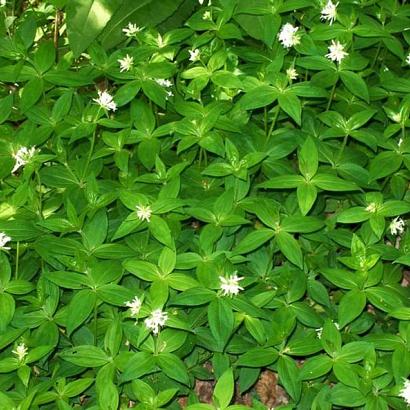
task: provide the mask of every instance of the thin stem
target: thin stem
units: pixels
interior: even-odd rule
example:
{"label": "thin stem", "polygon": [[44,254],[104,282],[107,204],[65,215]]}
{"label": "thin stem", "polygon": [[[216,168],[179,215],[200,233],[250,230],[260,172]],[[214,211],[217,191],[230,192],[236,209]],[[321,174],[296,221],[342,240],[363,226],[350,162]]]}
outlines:
{"label": "thin stem", "polygon": [[341,159],[345,148],[347,144],[348,139],[348,135],[347,133],[344,137],[341,148],[340,149],[337,157],[336,164],[338,164]]}
{"label": "thin stem", "polygon": [[268,133],[268,113],[266,105],[264,108],[264,126],[265,134],[267,137]]}
{"label": "thin stem", "polygon": [[19,264],[20,250],[20,246],[19,241],[17,241],[16,250],[16,254],[15,271],[15,279],[18,279],[19,273]]}
{"label": "thin stem", "polygon": [[332,88],[330,96],[328,102],[326,110],[327,111],[329,110],[334,97],[337,82],[335,82]]}
{"label": "thin stem", "polygon": [[38,171],[35,172],[38,186],[38,193],[39,199],[38,197],[39,202],[38,207],[38,212],[41,219],[44,219],[42,209],[42,199],[41,184],[41,180]]}
{"label": "thin stem", "polygon": [[269,140],[272,133],[277,120],[278,114],[279,116],[279,110],[280,112],[279,106],[277,106],[275,112],[273,119],[270,126],[269,131],[267,135],[267,140]]}
{"label": "thin stem", "polygon": [[97,298],[96,296],[94,307],[94,341],[94,345],[97,346]]}

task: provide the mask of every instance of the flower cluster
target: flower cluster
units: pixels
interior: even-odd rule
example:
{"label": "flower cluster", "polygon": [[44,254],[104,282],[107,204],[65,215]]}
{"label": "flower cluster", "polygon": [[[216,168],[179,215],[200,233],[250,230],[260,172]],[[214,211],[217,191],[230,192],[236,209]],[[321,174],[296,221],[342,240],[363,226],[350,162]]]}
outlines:
{"label": "flower cluster", "polygon": [[297,32],[299,28],[295,27],[291,24],[289,23],[285,23],[287,24],[283,25],[278,35],[279,40],[285,48],[289,48],[296,45],[300,43],[300,37],[297,33]]}
{"label": "flower cluster", "polygon": [[117,106],[113,99],[113,98],[108,92],[99,90],[98,93],[98,98],[93,99],[93,101],[94,101],[98,104],[104,109],[108,111],[115,111],[117,110]]}
{"label": "flower cluster", "polygon": [[150,222],[152,211],[150,206],[138,205],[136,207],[136,211],[138,219],[142,221]]}
{"label": "flower cluster", "polygon": [[160,309],[155,309],[157,310],[152,311],[150,316],[144,321],[146,327],[153,332],[153,334],[157,335],[161,327],[163,327],[168,319],[168,313],[164,312]]}
{"label": "flower cluster", "polygon": [[129,22],[127,27],[126,27],[122,30],[127,37],[132,37],[134,36],[143,30],[144,29],[139,27],[135,24],[131,24],[133,23]]}
{"label": "flower cluster", "polygon": [[22,342],[13,350],[12,351],[13,354],[15,354],[20,362],[24,360],[28,353],[28,349],[26,345]]}
{"label": "flower cluster", "polygon": [[226,278],[222,276],[219,277],[220,281],[220,289],[221,289],[223,293],[221,294],[224,296],[231,296],[236,295],[240,292],[239,291],[244,289],[243,287],[239,286],[239,281],[243,280],[245,278],[243,277],[239,277],[237,276],[237,272],[234,272],[233,274]]}
{"label": "flower cluster", "polygon": [[120,65],[120,72],[129,71],[133,66],[134,62],[134,58],[130,56],[127,54],[123,59],[119,59],[118,61]]}
{"label": "flower cluster", "polygon": [[142,301],[136,295],[133,300],[126,302],[125,305],[130,308],[131,314],[131,316],[135,317],[138,316],[140,310],[142,306]]}
{"label": "flower cluster", "polygon": [[33,158],[37,151],[35,147],[28,148],[24,146],[18,149],[18,150],[13,156],[15,160],[15,164],[11,172],[14,173],[20,168],[25,165]]}

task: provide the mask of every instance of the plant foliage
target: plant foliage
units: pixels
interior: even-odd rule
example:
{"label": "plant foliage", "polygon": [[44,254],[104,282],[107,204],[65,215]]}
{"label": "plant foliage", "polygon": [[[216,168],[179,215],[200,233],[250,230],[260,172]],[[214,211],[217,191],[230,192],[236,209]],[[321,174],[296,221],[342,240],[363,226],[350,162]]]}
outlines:
{"label": "plant foliage", "polygon": [[[163,408],[197,410],[253,408],[403,410],[410,401],[410,307],[409,298],[410,234],[405,224],[409,213],[410,127],[410,4],[396,0],[325,1],[317,0],[51,0],[41,1],[1,0],[0,13],[0,409],[11,409],[152,409]],[[212,389],[206,400],[198,387],[201,383]],[[272,396],[275,387],[282,391],[282,400]]]}

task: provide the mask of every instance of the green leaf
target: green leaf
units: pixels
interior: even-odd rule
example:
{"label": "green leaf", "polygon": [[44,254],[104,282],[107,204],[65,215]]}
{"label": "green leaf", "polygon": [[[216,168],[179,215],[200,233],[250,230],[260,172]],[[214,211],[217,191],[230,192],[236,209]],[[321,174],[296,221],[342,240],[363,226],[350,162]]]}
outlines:
{"label": "green leaf", "polygon": [[188,386],[190,385],[190,380],[187,369],[183,361],[178,357],[174,354],[170,353],[161,353],[156,357],[156,361],[158,365],[165,374],[172,379],[176,380]]}
{"label": "green leaf", "polygon": [[171,231],[166,221],[161,217],[156,215],[152,215],[149,224],[149,229],[154,238],[158,240],[161,243],[167,246],[172,249],[174,248],[174,241],[172,237]]}
{"label": "green leaf", "polygon": [[258,185],[259,188],[263,188],[282,189],[296,188],[300,185],[306,182],[303,177],[299,175],[283,175],[276,177],[269,179],[269,180]]}
{"label": "green leaf", "polygon": [[402,163],[402,156],[392,151],[384,151],[379,154],[373,159],[371,160],[369,170],[371,179],[376,180],[391,175],[399,169]]}
{"label": "green leaf", "polygon": [[11,94],[1,99],[0,100],[0,124],[7,120],[10,115],[12,111],[13,103],[13,95]]}
{"label": "green leaf", "polygon": [[91,290],[85,289],[77,292],[73,297],[68,307],[67,314],[66,324],[67,332],[69,335],[77,328],[83,323],[84,323],[89,316],[93,310],[96,302],[96,293]]}
{"label": "green leaf", "polygon": [[150,354],[146,352],[136,352],[127,362],[122,374],[119,379],[120,383],[124,383],[133,380],[138,379],[143,376],[147,374],[152,373],[155,369],[155,361],[154,357]]}
{"label": "green leaf", "polygon": [[298,125],[301,125],[301,115],[302,109],[300,99],[294,94],[290,92],[285,92],[287,93],[282,93],[278,95],[278,102],[282,110],[286,112]]}
{"label": "green leaf", "polygon": [[70,46],[73,52],[74,57],[78,57],[96,38],[101,32],[110,20],[115,11],[118,9],[122,2],[121,0],[73,0],[68,3],[66,10],[67,16],[67,32]]}
{"label": "green leaf", "polygon": [[65,349],[60,355],[62,359],[69,362],[82,367],[99,367],[104,365],[110,362],[110,358],[106,355],[102,349],[98,347],[89,345],[81,345],[69,349]]}
{"label": "green leaf", "polygon": [[223,409],[229,406],[234,394],[234,379],[233,372],[231,368],[229,368],[221,375],[216,384],[214,389],[213,396],[214,400],[219,408]]}
{"label": "green leaf", "polygon": [[289,357],[285,356],[280,356],[278,363],[278,369],[279,379],[281,383],[285,388],[288,393],[289,393],[293,400],[298,401],[300,397],[302,388],[302,384],[299,377],[300,372],[294,360]]}
{"label": "green leaf", "polygon": [[14,315],[15,309],[15,303],[14,298],[10,295],[6,293],[0,293],[0,309],[1,313],[0,318],[0,331],[3,332],[5,331],[7,326],[11,321]]}
{"label": "green leaf", "polygon": [[351,71],[343,70],[339,73],[342,81],[348,90],[354,95],[362,99],[367,102],[369,102],[369,92],[366,83],[360,75]]}
{"label": "green leaf", "polygon": [[304,363],[299,375],[300,380],[311,380],[322,376],[328,373],[332,369],[333,363],[332,359],[325,355],[318,355],[308,359],[305,363]]}
{"label": "green leaf", "polygon": [[347,181],[330,174],[319,173],[312,179],[312,183],[321,189],[329,191],[354,191],[360,189],[355,182]]}
{"label": "green leaf", "polygon": [[273,44],[278,31],[280,26],[280,17],[274,14],[268,13],[261,15],[252,15],[247,13],[245,14],[239,14],[235,15],[235,19],[248,34],[255,39],[263,41],[267,46],[271,48]]}
{"label": "green leaf", "polygon": [[284,255],[287,259],[293,263],[301,269],[303,269],[303,256],[302,251],[297,241],[293,236],[288,233],[284,231],[280,231],[275,235],[275,239],[280,250]]}
{"label": "green leaf", "polygon": [[273,348],[269,347],[267,348],[254,348],[241,355],[235,364],[237,366],[254,367],[264,367],[269,365],[273,363],[278,357],[278,352]]}
{"label": "green leaf", "polygon": [[317,190],[313,184],[309,183],[301,183],[297,188],[297,193],[298,203],[300,210],[303,215],[306,215],[310,210],[314,204],[316,200],[317,196]]}
{"label": "green leaf", "polygon": [[343,296],[340,302],[339,306],[338,317],[338,321],[340,328],[342,328],[349,323],[358,317],[362,312],[366,304],[366,296],[364,292],[358,289],[352,289]]}
{"label": "green leaf", "polygon": [[238,245],[234,248],[233,253],[238,255],[250,252],[256,249],[269,240],[274,236],[274,231],[270,229],[262,228],[248,234]]}
{"label": "green leaf", "polygon": [[270,86],[266,85],[262,85],[255,88],[248,92],[241,98],[240,103],[245,110],[249,110],[264,107],[271,104],[278,96],[276,89]]}
{"label": "green leaf", "polygon": [[306,180],[310,180],[316,174],[318,167],[318,153],[316,145],[312,138],[308,137],[304,143],[299,153],[298,159],[299,161],[299,169],[301,173],[305,178]]}
{"label": "green leaf", "polygon": [[234,318],[233,313],[227,302],[222,299],[215,299],[209,304],[208,311],[208,317],[209,325],[211,332],[215,339],[216,343],[215,347],[218,351],[222,352],[230,337],[232,333],[234,326]]}

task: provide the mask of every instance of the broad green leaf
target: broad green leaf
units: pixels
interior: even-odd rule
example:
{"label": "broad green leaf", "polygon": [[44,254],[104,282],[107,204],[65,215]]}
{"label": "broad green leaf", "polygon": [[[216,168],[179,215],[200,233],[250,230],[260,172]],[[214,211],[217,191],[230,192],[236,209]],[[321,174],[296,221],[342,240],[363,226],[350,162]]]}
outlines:
{"label": "broad green leaf", "polygon": [[62,359],[78,366],[85,367],[99,367],[104,365],[110,362],[110,358],[106,355],[102,349],[98,347],[89,345],[81,345],[69,349],[65,349],[60,355]]}
{"label": "broad green leaf", "polygon": [[230,403],[233,397],[234,393],[234,379],[233,372],[231,368],[229,368],[221,375],[217,382],[213,393],[213,397],[219,408],[225,409]]}
{"label": "broad green leaf", "polygon": [[101,32],[109,21],[116,10],[118,9],[122,2],[118,0],[111,1],[107,0],[73,0],[68,3],[66,10],[67,16],[67,30],[69,43],[75,57],[77,57],[92,43]]}
{"label": "broad green leaf", "polygon": [[303,269],[303,255],[300,246],[297,241],[293,236],[288,233],[284,231],[280,231],[275,235],[275,239],[279,248],[286,258],[301,269]]}
{"label": "broad green leaf", "polygon": [[361,314],[366,304],[366,296],[364,292],[357,289],[352,289],[343,296],[339,304],[338,319],[339,326],[342,328],[347,324],[354,320],[358,316]]}

